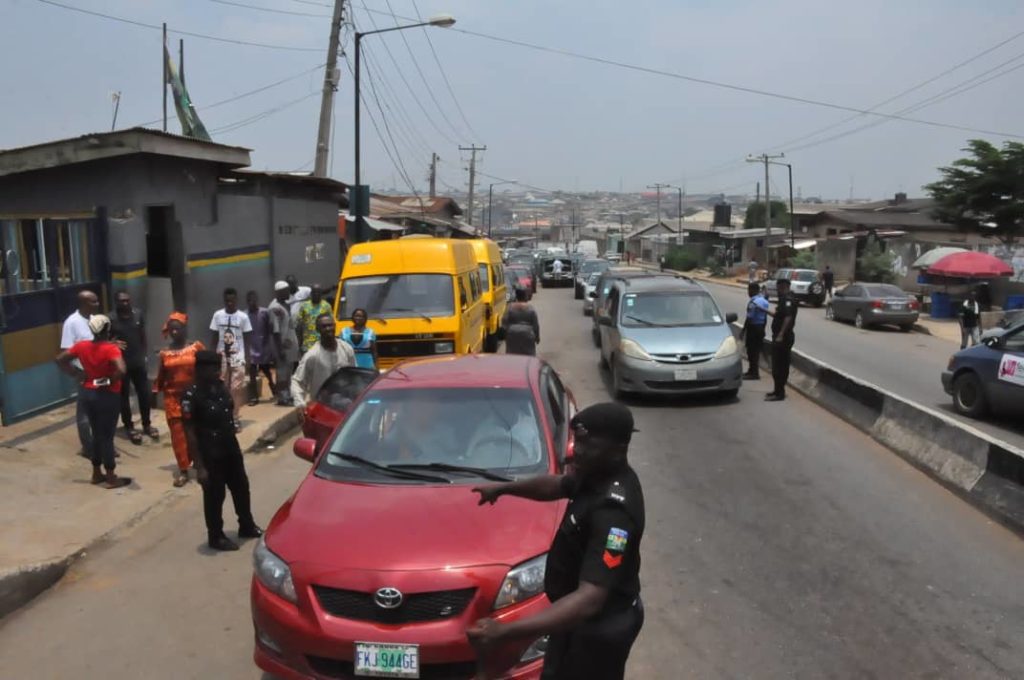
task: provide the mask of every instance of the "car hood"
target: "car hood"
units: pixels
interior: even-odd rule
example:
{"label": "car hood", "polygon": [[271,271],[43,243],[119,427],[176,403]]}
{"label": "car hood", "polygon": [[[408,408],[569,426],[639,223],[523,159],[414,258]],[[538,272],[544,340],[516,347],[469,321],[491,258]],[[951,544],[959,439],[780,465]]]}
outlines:
{"label": "car hood", "polygon": [[337,568],[371,570],[418,570],[499,564],[512,566],[548,550],[566,503],[538,503],[506,496],[492,506],[478,506],[478,495],[470,490],[477,484],[489,484],[482,479],[470,484],[436,485],[373,485],[330,481],[311,475],[306,478],[293,497],[279,510],[267,532],[267,546],[288,563],[318,564]]}
{"label": "car hood", "polygon": [[724,323],[711,326],[690,326],[670,328],[622,328],[622,337],[635,341],[646,351],[651,354],[706,354],[716,352],[722,343],[731,333]]}

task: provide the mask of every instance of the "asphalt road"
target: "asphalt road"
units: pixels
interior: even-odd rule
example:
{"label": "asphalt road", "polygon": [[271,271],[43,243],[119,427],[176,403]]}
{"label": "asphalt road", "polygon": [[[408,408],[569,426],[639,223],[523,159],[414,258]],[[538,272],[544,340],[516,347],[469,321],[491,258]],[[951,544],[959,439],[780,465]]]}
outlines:
{"label": "asphalt road", "polygon": [[[943,339],[916,332],[904,333],[893,327],[882,327],[861,331],[850,324],[826,320],[824,309],[802,306],[797,316],[795,348],[850,374],[906,398],[954,417],[1015,446],[1024,448],[1024,424],[1004,418],[973,419],[957,414],[953,409],[951,397],[944,392],[941,382],[941,374],[946,368],[949,357],[958,350],[958,346]],[[748,298],[744,290],[730,286],[708,283],[708,287],[725,311],[736,311],[743,319]]]}
{"label": "asphalt road", "polygon": [[[1024,678],[1024,660],[1018,648],[1024,626],[1024,597],[1020,582],[1024,543],[869,439],[798,396],[774,405],[761,401],[767,384],[747,384],[738,401],[684,400],[633,402],[638,427],[630,456],[644,483],[649,523],[643,545],[643,581],[647,620],[629,664],[629,679],[720,678]],[[252,637],[248,600],[250,550],[213,556],[205,551],[200,499],[194,494],[128,531],[75,566],[61,584],[0,624],[0,676],[15,678],[235,678],[253,680],[261,677],[251,661]],[[581,406],[609,398],[585,320],[570,290],[542,292],[536,301],[544,328],[543,352],[566,379]],[[247,457],[258,519],[264,522],[295,487],[308,465],[281,451]]]}

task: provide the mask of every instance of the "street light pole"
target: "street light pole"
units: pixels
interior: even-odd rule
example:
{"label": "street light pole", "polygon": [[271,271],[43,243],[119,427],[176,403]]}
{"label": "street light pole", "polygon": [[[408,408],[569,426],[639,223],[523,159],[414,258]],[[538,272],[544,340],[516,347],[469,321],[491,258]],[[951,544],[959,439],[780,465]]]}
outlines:
{"label": "street light pole", "polygon": [[489,239],[491,237],[492,221],[493,191],[493,187],[497,185],[508,184],[518,184],[518,180],[504,180],[498,182],[490,183],[489,188],[488,206],[487,229],[487,235]]}
{"label": "street light pole", "polygon": [[792,164],[788,163],[782,163],[771,161],[771,164],[783,166],[787,167],[788,172],[789,190],[789,204],[790,236],[791,248],[795,250],[795,225],[794,208],[793,189]]}
{"label": "street light pole", "polygon": [[[433,26],[446,28],[455,24],[455,18],[449,15],[438,15],[427,21],[364,32],[355,32],[355,46],[353,82],[354,86],[354,189],[357,193],[361,191],[361,92],[360,88],[361,74],[361,42],[364,37],[371,35],[428,26]],[[354,215],[356,230],[356,242],[363,242],[362,215]],[[360,206],[365,210],[368,206]]]}

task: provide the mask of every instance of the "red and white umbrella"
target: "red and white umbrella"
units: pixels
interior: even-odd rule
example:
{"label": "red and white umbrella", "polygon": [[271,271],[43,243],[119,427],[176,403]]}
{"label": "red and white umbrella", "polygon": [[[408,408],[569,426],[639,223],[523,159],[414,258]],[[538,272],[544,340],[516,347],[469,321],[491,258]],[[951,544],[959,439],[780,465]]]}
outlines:
{"label": "red and white umbrella", "polygon": [[927,274],[952,278],[961,278],[974,279],[1004,277],[1012,276],[1014,272],[1012,267],[999,258],[985,253],[973,251],[965,251],[946,255],[927,268]]}

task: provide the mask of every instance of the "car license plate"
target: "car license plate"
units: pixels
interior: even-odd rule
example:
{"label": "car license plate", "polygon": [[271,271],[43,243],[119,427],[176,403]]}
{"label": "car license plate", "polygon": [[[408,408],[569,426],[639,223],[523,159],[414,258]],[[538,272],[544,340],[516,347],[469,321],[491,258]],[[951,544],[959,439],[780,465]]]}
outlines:
{"label": "car license plate", "polygon": [[356,676],[377,677],[420,678],[419,666],[418,645],[412,644],[397,644],[356,642],[355,647],[355,658],[354,671]]}
{"label": "car license plate", "polygon": [[674,374],[674,379],[677,381],[696,381],[698,376],[697,373],[697,369],[687,368],[675,369]]}
{"label": "car license plate", "polygon": [[893,310],[901,311],[905,309],[905,304],[901,303],[890,303],[890,308]]}

